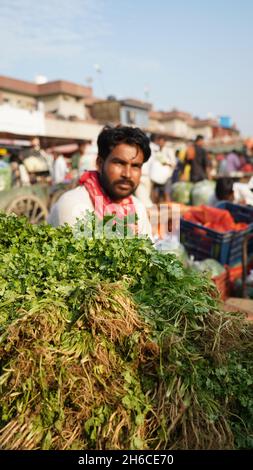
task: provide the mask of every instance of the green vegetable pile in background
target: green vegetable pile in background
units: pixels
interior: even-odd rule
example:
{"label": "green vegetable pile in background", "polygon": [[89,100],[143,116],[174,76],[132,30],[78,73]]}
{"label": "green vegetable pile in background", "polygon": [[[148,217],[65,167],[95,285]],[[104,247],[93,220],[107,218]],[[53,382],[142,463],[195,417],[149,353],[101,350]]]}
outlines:
{"label": "green vegetable pile in background", "polygon": [[[222,312],[215,286],[201,274],[183,267],[175,256],[162,254],[156,251],[148,239],[90,239],[74,236],[70,227],[31,226],[25,219],[0,215],[0,448],[7,449],[228,449],[253,447],[253,336],[251,325],[239,314],[230,314]],[[87,223],[94,224],[91,217]]]}

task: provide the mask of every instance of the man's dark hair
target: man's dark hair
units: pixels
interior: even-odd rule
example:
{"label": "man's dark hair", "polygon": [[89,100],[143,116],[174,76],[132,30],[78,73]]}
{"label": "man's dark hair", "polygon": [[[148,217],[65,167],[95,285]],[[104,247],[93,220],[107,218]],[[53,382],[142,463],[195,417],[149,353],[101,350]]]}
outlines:
{"label": "man's dark hair", "polygon": [[197,142],[204,139],[203,135],[200,135],[200,134],[196,136],[195,141],[196,142]]}
{"label": "man's dark hair", "polygon": [[145,134],[141,129],[125,126],[121,126],[113,127],[105,126],[99,135],[97,140],[98,150],[98,154],[104,161],[108,156],[113,148],[120,144],[124,143],[130,145],[135,145],[139,147],[143,151],[144,157],[144,163],[148,160],[151,154],[151,151],[148,138]]}
{"label": "man's dark hair", "polygon": [[227,200],[229,196],[233,193],[233,179],[229,177],[222,177],[217,180],[215,192],[218,200]]}

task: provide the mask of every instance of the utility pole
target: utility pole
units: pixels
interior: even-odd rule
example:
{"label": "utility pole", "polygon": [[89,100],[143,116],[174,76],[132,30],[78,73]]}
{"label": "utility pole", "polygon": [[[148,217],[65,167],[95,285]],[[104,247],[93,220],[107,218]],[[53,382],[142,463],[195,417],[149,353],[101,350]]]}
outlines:
{"label": "utility pole", "polygon": [[102,71],[102,70],[99,64],[94,64],[94,67],[99,77],[100,84],[104,97],[106,97],[105,89],[103,80]]}

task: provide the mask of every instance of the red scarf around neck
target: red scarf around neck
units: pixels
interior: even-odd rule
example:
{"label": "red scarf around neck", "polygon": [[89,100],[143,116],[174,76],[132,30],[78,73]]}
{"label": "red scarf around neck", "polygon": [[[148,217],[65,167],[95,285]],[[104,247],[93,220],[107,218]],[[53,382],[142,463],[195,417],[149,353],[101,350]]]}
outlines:
{"label": "red scarf around neck", "polygon": [[123,218],[131,214],[135,214],[135,208],[132,196],[121,199],[117,204],[111,200],[104,192],[99,181],[98,172],[96,171],[87,171],[79,178],[79,184],[85,187],[88,192],[95,210],[95,212],[98,218],[102,220],[105,215],[111,215],[115,214],[119,218]]}

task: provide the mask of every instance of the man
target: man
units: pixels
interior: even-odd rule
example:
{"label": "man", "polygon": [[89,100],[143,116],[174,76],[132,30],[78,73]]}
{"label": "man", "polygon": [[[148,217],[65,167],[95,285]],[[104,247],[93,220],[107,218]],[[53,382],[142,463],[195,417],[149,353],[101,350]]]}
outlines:
{"label": "man", "polygon": [[78,144],[78,150],[72,157],[72,169],[74,170],[78,170],[79,166],[79,163],[81,156],[85,154],[86,143],[84,142],[82,142]]}
{"label": "man", "polygon": [[78,171],[79,176],[83,174],[83,172],[88,171],[92,171],[96,170],[96,169],[97,147],[90,142],[90,144],[89,142],[85,148],[85,149],[84,153],[80,154],[80,158],[79,162]]}
{"label": "man", "polygon": [[90,153],[91,141],[84,141],[78,144],[78,150],[72,157],[72,170],[73,170],[79,175],[84,171],[94,169],[96,169],[92,167],[93,165],[94,157],[92,161],[92,159]]}
{"label": "man", "polygon": [[208,170],[209,164],[207,154],[205,149],[203,148],[204,142],[203,136],[198,135],[195,140],[194,146],[190,146],[187,152],[187,156],[186,161],[191,165],[190,178],[191,182],[195,183],[204,180],[208,178]]}
{"label": "man", "polygon": [[150,170],[152,162],[153,154],[154,156],[155,151],[159,150],[158,144],[155,144],[156,136],[155,134],[151,134],[150,139],[150,145],[151,155],[148,161],[145,162],[142,167],[140,182],[135,193],[137,197],[144,205],[148,209],[153,208],[153,203],[151,198],[152,188],[152,184],[150,176]]}
{"label": "man", "polygon": [[37,137],[33,137],[30,142],[30,147],[26,149],[21,152],[22,158],[26,160],[28,163],[28,158],[32,157],[36,157],[41,160],[40,161],[41,166],[43,161],[44,171],[48,170],[48,156],[45,151],[41,149],[40,143],[40,139]]}
{"label": "man", "polygon": [[238,154],[236,150],[231,151],[233,152],[229,152],[226,158],[227,170],[228,174],[230,174],[234,172],[240,171],[241,167],[242,167],[242,163]]}
{"label": "man", "polygon": [[58,152],[54,150],[53,153],[54,162],[53,164],[52,177],[53,183],[56,184],[63,183],[65,180],[66,176],[68,172],[68,167],[65,159],[63,155],[59,154]]}
{"label": "man", "polygon": [[11,185],[16,187],[29,186],[30,186],[30,178],[28,173],[23,163],[22,155],[21,154],[13,153],[10,158],[10,165],[12,176],[12,181]]}
{"label": "man", "polygon": [[227,201],[232,202],[234,201],[233,179],[229,177],[222,177],[217,180],[214,194],[210,197],[208,204],[210,206],[215,207],[221,202]]}
{"label": "man", "polygon": [[94,211],[101,220],[104,215],[116,213],[119,218],[133,214],[137,214],[138,218],[138,233],[152,237],[151,233],[151,229],[145,208],[141,202],[136,198],[133,195],[140,181],[142,166],[149,158],[151,153],[147,136],[138,128],[119,126],[114,128],[105,127],[99,135],[97,142],[98,148],[97,167],[97,171],[86,171],[80,179],[80,183],[78,187],[63,194],[58,201],[53,207],[47,221],[54,226],[65,224],[75,225],[77,219],[82,219],[87,211]]}
{"label": "man", "polygon": [[29,174],[31,184],[38,182],[38,178],[40,178],[40,182],[45,182],[49,181],[50,177],[51,163],[50,158],[45,151],[41,149],[40,144],[40,139],[34,136],[31,140],[31,147],[21,152],[20,157],[26,169]]}
{"label": "man", "polygon": [[153,183],[153,196],[152,198],[156,204],[161,200],[166,202],[170,201],[170,197],[172,180],[172,175],[174,170],[176,166],[176,159],[174,151],[171,147],[168,146],[166,139],[162,136],[155,136],[154,144],[156,145],[152,147],[152,162],[150,168],[150,177]]}
{"label": "man", "polygon": [[233,186],[235,197],[235,202],[238,204],[244,204],[248,205],[253,206],[253,176],[249,179],[248,183],[245,183],[235,182]]}

